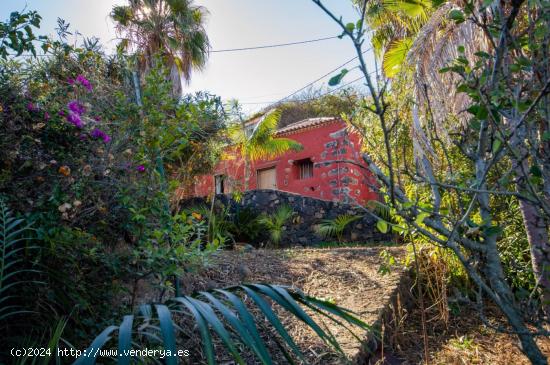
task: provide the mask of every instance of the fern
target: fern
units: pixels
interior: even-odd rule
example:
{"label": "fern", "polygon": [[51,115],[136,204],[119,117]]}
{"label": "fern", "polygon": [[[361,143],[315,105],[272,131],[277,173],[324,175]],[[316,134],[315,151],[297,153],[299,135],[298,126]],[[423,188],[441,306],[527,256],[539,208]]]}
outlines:
{"label": "fern", "polygon": [[21,308],[16,302],[16,296],[10,294],[18,292],[24,283],[41,284],[37,281],[25,280],[25,275],[32,273],[38,273],[39,271],[23,267],[25,259],[22,256],[25,251],[38,248],[35,246],[28,246],[30,232],[33,231],[30,224],[26,223],[24,219],[15,218],[13,214],[8,208],[3,198],[0,197],[0,321],[3,321],[15,315],[30,312]]}
{"label": "fern", "polygon": [[[332,303],[308,296],[299,291],[283,286],[264,284],[249,284],[197,293],[196,295],[176,297],[162,304],[144,305],[140,308],[141,316],[138,324],[134,315],[126,315],[120,325],[108,327],[93,340],[87,351],[89,357],[81,356],[75,364],[95,364],[95,354],[113,337],[118,337],[118,354],[124,354],[140,338],[144,339],[149,338],[161,343],[164,349],[174,354],[176,349],[176,335],[181,329],[173,320],[174,315],[183,315],[192,319],[201,337],[202,349],[208,364],[215,364],[215,354],[212,335],[219,337],[222,344],[237,364],[245,364],[241,354],[241,345],[247,347],[262,364],[273,364],[270,353],[258,330],[256,321],[264,322],[264,318],[273,328],[278,335],[269,337],[275,341],[289,363],[294,364],[293,357],[305,363],[305,357],[283,325],[280,319],[269,303],[275,303],[311,328],[325,343],[343,356],[342,350],[335,337],[313,320],[304,308],[348,329],[355,338],[360,338],[343,323],[354,325],[364,330],[371,329],[366,323],[355,317],[353,313]],[[242,297],[247,297],[263,315],[254,318]],[[173,356],[165,358],[166,364],[177,364],[177,357]],[[130,357],[118,357],[119,364],[130,364]]]}

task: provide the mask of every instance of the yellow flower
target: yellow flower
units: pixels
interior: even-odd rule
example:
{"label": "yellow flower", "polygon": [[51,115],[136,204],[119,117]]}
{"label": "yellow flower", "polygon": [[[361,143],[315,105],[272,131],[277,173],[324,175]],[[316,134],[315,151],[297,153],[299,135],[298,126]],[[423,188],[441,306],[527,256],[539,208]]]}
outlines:
{"label": "yellow flower", "polygon": [[194,212],[193,211],[192,215],[195,219],[199,220],[203,219],[202,218],[201,214]]}

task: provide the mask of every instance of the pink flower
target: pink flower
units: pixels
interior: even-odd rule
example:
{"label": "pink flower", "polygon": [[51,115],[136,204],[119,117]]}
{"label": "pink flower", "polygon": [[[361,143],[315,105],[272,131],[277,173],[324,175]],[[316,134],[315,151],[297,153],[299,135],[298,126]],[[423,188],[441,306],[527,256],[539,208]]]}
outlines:
{"label": "pink flower", "polygon": [[75,81],[74,79],[70,78],[68,80],[67,78],[67,82],[71,85],[74,85]]}
{"label": "pink flower", "polygon": [[67,121],[68,121],[76,127],[78,128],[82,128],[83,127],[83,123],[80,117],[81,116],[75,113],[71,112],[70,112],[68,116],[66,117]]}
{"label": "pink flower", "polygon": [[64,117],[65,116],[65,112],[62,110],[61,109],[58,113],[59,116]]}
{"label": "pink flower", "polygon": [[76,82],[80,83],[83,86],[89,91],[92,91],[92,87],[90,82],[82,75],[78,75],[76,79]]}
{"label": "pink flower", "polygon": [[101,130],[97,128],[95,128],[90,132],[90,136],[95,139],[101,139],[106,143],[110,142],[111,138],[108,134]]}
{"label": "pink flower", "polygon": [[39,110],[38,106],[35,105],[31,102],[30,101],[27,105],[27,110],[31,112],[35,112]]}
{"label": "pink flower", "polygon": [[80,103],[76,100],[73,100],[67,104],[67,106],[71,112],[76,114],[78,115],[82,115],[85,111],[85,107]]}
{"label": "pink flower", "polygon": [[139,172],[145,172],[145,166],[141,165],[140,165],[136,167],[136,170]]}

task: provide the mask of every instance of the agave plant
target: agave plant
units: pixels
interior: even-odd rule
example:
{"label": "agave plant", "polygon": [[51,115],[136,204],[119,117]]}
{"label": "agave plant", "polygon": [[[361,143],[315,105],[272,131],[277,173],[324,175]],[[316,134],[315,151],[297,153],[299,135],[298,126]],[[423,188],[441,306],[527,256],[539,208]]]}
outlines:
{"label": "agave plant", "polygon": [[27,244],[30,240],[29,236],[32,230],[30,224],[26,223],[24,219],[17,219],[8,208],[4,200],[0,196],[0,322],[1,322],[15,315],[30,312],[17,305],[17,297],[12,293],[17,293],[24,283],[32,283],[39,284],[38,281],[24,279],[29,274],[40,272],[24,266],[24,259],[23,255],[25,251],[36,249],[36,246],[30,246]]}
{"label": "agave plant", "polygon": [[343,234],[346,227],[351,223],[361,218],[361,216],[346,214],[338,216],[334,219],[328,219],[324,220],[318,225],[317,229],[317,233],[325,238],[332,237],[336,236],[339,243],[341,243],[343,238]]}
{"label": "agave plant", "polygon": [[290,206],[286,205],[281,205],[273,215],[269,215],[265,214],[259,218],[259,223],[262,225],[268,230],[270,236],[270,240],[277,248],[281,240],[283,232],[283,228],[285,224],[295,213]]}
{"label": "agave plant", "polygon": [[[329,346],[341,354],[343,353],[335,337],[313,320],[304,307],[348,329],[355,338],[360,339],[351,329],[345,326],[343,322],[367,331],[370,327],[351,312],[332,303],[309,296],[297,290],[282,286],[265,284],[247,284],[222,289],[200,292],[195,295],[176,297],[162,304],[144,305],[140,308],[141,320],[138,326],[135,315],[126,315],[120,325],[108,327],[96,337],[83,355],[77,360],[76,364],[94,364],[99,350],[113,337],[118,337],[118,364],[130,364],[130,356],[125,356],[137,339],[135,334],[161,343],[166,354],[176,354],[177,333],[181,330],[174,319],[177,315],[192,319],[200,334],[203,352],[208,364],[215,364],[216,359],[213,343],[213,333],[219,337],[224,347],[233,358],[237,364],[245,364],[240,352],[239,345],[246,346],[262,364],[274,364],[266,345],[259,333],[256,321],[260,318],[253,317],[242,297],[247,297],[261,313],[261,322],[266,319],[278,335],[269,338],[274,340],[289,363],[294,364],[296,359],[305,363],[307,359],[285,328],[269,302],[275,303],[308,326]],[[166,364],[176,364],[179,359],[175,356],[166,356]]]}

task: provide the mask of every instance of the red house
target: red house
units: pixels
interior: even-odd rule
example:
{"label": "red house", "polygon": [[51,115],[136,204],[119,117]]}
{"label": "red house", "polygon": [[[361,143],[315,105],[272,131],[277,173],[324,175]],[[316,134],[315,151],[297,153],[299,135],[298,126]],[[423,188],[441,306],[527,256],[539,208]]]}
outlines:
{"label": "red house", "polygon": [[[312,118],[290,124],[277,130],[277,136],[294,139],[304,147],[301,151],[290,151],[272,160],[257,161],[250,166],[248,189],[274,189],[330,201],[349,202],[353,201],[363,204],[370,200],[378,200],[378,194],[371,190],[373,183],[372,177],[367,170],[347,161],[352,161],[365,167],[364,162],[360,156],[360,135],[349,131],[345,122],[337,118]],[[235,153],[229,148],[227,152],[228,157],[219,162],[211,174],[197,177],[194,184],[186,195],[201,197],[209,195],[214,191],[218,194],[230,193],[236,190],[240,191],[244,190],[244,162],[235,157]],[[257,120],[249,122],[247,128],[253,129]]]}

